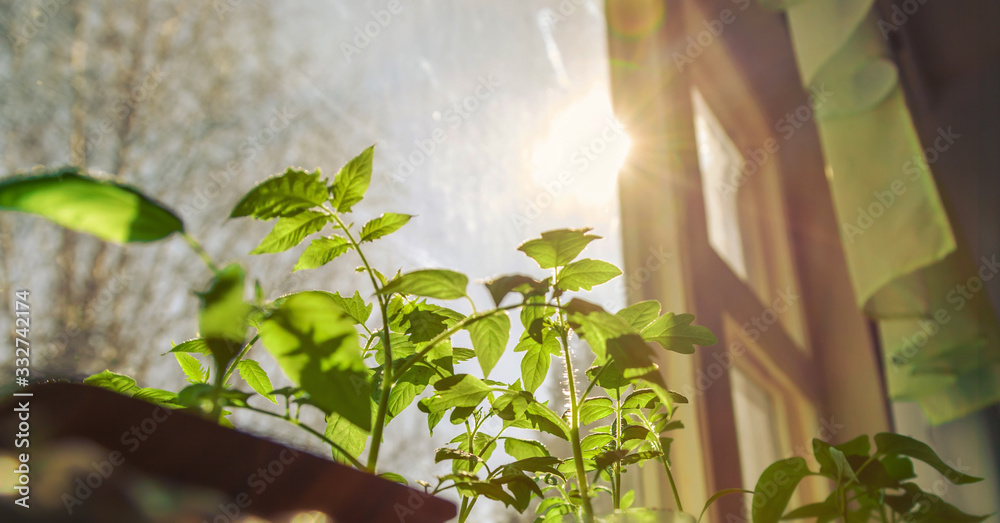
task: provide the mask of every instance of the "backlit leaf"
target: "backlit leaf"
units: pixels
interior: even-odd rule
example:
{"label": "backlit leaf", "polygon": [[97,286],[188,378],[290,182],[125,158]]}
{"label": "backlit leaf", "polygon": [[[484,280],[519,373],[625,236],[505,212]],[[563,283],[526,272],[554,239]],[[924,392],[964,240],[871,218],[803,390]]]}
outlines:
{"label": "backlit leaf", "polygon": [[328,413],[336,412],[365,431],[371,429],[371,384],[362,357],[354,321],[342,313],[340,307],[327,293],[308,291],[287,296],[280,301],[278,307],[260,326],[261,340],[291,380],[309,394],[311,403]]}
{"label": "backlit leaf", "polygon": [[272,393],[273,386],[269,378],[257,361],[246,359],[238,361],[237,369],[241,378],[259,394],[266,399],[276,404],[277,402]]}
{"label": "backlit leaf", "polygon": [[318,169],[313,174],[299,169],[288,168],[284,173],[269,178],[252,189],[238,202],[231,213],[230,218],[249,216],[259,220],[268,220],[281,216],[292,216],[308,209],[322,205],[327,200],[327,189]]}
{"label": "backlit leaf", "polygon": [[717,339],[710,330],[704,327],[690,324],[696,318],[691,314],[682,314],[666,313],[641,330],[642,337],[647,341],[655,342],[665,349],[684,354],[691,354],[695,352],[694,345],[708,346],[717,343]]}
{"label": "backlit leaf", "polygon": [[323,237],[312,240],[310,244],[303,252],[295,266],[293,272],[306,269],[314,269],[323,266],[348,251],[351,247],[349,242],[345,238],[336,235],[328,237]]}
{"label": "backlit leaf", "polygon": [[282,252],[298,245],[308,236],[323,229],[327,222],[327,218],[324,214],[312,211],[304,211],[291,216],[280,216],[272,230],[250,254],[261,254]]}
{"label": "backlit leaf", "polygon": [[335,177],[330,190],[330,202],[338,212],[350,212],[353,206],[362,200],[367,190],[371,180],[374,149],[373,144],[342,167]]}
{"label": "backlit leaf", "polygon": [[598,260],[588,259],[582,259],[565,266],[559,273],[556,287],[567,291],[590,290],[594,286],[604,283],[622,274],[620,270],[610,263]]}
{"label": "backlit leaf", "polygon": [[392,233],[396,231],[406,224],[412,217],[413,215],[392,213],[385,213],[378,217],[373,219],[364,225],[361,232],[360,242],[370,242]]}
{"label": "backlit leaf", "polygon": [[505,350],[511,326],[509,316],[505,311],[480,318],[470,323],[466,327],[471,336],[473,347],[485,377],[487,377]]}
{"label": "backlit leaf", "polygon": [[382,288],[378,293],[386,295],[397,293],[407,295],[413,295],[447,300],[465,297],[468,279],[465,275],[454,271],[442,269],[425,269],[415,271],[398,276]]}
{"label": "backlit leaf", "polygon": [[82,175],[74,168],[65,168],[49,174],[17,176],[0,181],[0,210],[17,211],[38,215],[66,228],[90,234],[103,240],[117,243],[148,242],[164,238],[175,232],[183,232],[183,225],[180,219],[171,211],[129,186]]}
{"label": "backlit leaf", "polygon": [[599,236],[587,234],[591,229],[564,229],[548,231],[541,234],[541,238],[528,241],[519,246],[518,250],[522,251],[537,262],[541,268],[546,269],[567,265],[592,241],[600,238]]}

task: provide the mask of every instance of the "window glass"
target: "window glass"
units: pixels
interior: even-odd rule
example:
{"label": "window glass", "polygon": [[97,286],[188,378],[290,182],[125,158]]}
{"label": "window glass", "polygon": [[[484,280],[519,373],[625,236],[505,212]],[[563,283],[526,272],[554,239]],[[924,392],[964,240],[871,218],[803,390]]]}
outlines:
{"label": "window glass", "polygon": [[730,138],[699,92],[694,89],[692,93],[695,133],[707,219],[708,234],[710,244],[739,277],[745,280],[748,276],[740,232],[739,215],[736,194],[735,178],[744,160]]}
{"label": "window glass", "polygon": [[774,398],[770,393],[737,368],[733,368],[730,377],[742,477],[744,488],[753,490],[757,480],[766,467],[781,458],[779,443],[781,434],[778,430],[779,425]]}

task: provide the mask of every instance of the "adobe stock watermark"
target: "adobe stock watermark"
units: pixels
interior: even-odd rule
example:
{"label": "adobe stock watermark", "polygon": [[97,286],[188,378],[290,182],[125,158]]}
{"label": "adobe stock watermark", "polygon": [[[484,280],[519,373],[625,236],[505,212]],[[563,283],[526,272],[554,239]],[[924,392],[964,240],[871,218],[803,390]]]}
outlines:
{"label": "adobe stock watermark", "polygon": [[588,142],[572,152],[569,157],[572,168],[562,170],[552,179],[542,184],[544,190],[538,192],[534,197],[526,199],[521,206],[521,211],[513,214],[511,219],[515,227],[522,230],[540,216],[544,210],[551,206],[557,198],[567,190],[573,183],[576,177],[590,167],[592,163],[608,150],[610,145],[623,139],[626,134],[621,124],[610,115],[598,134]]}
{"label": "adobe stock watermark", "polygon": [[100,143],[106,135],[116,132],[116,122],[124,121],[140,104],[149,98],[162,82],[165,77],[158,65],[149,70],[140,83],[136,85],[124,96],[120,96],[114,100],[110,106],[108,114],[99,120],[98,124],[84,131],[83,139],[77,139],[73,146],[76,154],[82,157]]}
{"label": "adobe stock watermark", "polygon": [[916,155],[902,165],[902,171],[908,178],[896,178],[885,189],[873,191],[871,202],[866,206],[858,207],[855,223],[842,222],[842,234],[851,245],[874,225],[875,221],[884,215],[908,189],[907,184],[917,181],[940,157],[945,152],[962,136],[952,131],[951,125],[947,129],[938,128],[937,136],[931,145],[923,150],[922,154]]}
{"label": "adobe stock watermark", "polygon": [[880,17],[877,22],[877,26],[884,41],[888,41],[890,33],[899,30],[901,26],[907,22],[928,0],[903,0],[902,5],[892,4],[890,10],[889,20]]}
{"label": "adobe stock watermark", "polygon": [[405,504],[398,502],[394,504],[394,510],[399,522],[404,523],[410,517],[416,514],[423,506],[426,500],[433,497],[430,493],[422,492],[418,490],[411,490],[409,495]]}
{"label": "adobe stock watermark", "polygon": [[[438,113],[451,130],[456,130],[477,111],[495,92],[502,84],[492,73],[484,76],[480,75],[472,94],[454,102],[451,106],[442,112]],[[427,137],[413,139],[414,147],[399,164],[394,172],[387,175],[390,184],[402,183],[414,174],[416,168],[423,164],[448,138],[448,133],[444,127],[440,126],[433,129]]]}
{"label": "adobe stock watermark", "polygon": [[940,330],[942,326],[948,324],[952,319],[951,313],[960,311],[985,288],[985,283],[992,280],[1000,270],[1000,264],[995,253],[990,259],[985,256],[981,257],[979,266],[975,274],[962,283],[958,284],[946,293],[945,300],[952,305],[952,312],[943,307],[937,309],[927,318],[917,319],[918,329],[909,335],[905,335],[901,337],[902,346],[890,356],[894,370],[899,371],[904,366],[913,360]]}
{"label": "adobe stock watermark", "polygon": [[544,8],[540,15],[542,21],[551,28],[573,16],[579,8],[583,7],[584,0],[562,0],[554,9],[548,8]]}
{"label": "adobe stock watermark", "polygon": [[[685,67],[691,64],[710,46],[721,36],[727,26],[736,21],[737,12],[729,8],[723,8],[716,18],[703,20],[702,24],[704,28],[695,35],[686,37],[687,44],[683,54],[677,51],[673,52],[671,56],[679,72],[683,72]],[[750,0],[729,0],[741,12],[746,10],[750,4]]]}
{"label": "adobe stock watermark", "polygon": [[[734,198],[739,188],[758,172],[765,162],[780,150],[781,145],[774,137],[768,137],[760,147],[746,149],[742,164],[737,172],[727,180],[720,183],[718,188],[721,192],[724,199]],[[786,141],[793,137],[797,131],[814,118],[816,113],[834,94],[826,89],[825,83],[818,86],[810,86],[810,92],[807,102],[800,105],[775,122],[774,130]]]}
{"label": "adobe stock watermark", "polygon": [[27,9],[28,13],[13,20],[10,25],[11,29],[7,34],[7,38],[12,48],[16,51],[20,51],[36,36],[45,29],[53,18],[57,15],[61,8],[67,4],[69,0],[44,0],[33,2]]}
{"label": "adobe stock watermark", "polygon": [[[280,476],[285,472],[287,466],[291,465],[302,453],[291,448],[285,448],[265,466],[259,468],[247,478],[247,487],[252,490],[252,494],[259,496]],[[231,502],[225,502],[218,505],[218,512],[211,520],[203,519],[201,523],[232,523],[239,520],[246,509],[252,505],[253,499],[251,492],[243,491],[236,495]]]}
{"label": "adobe stock watermark", "polygon": [[245,165],[253,164],[259,155],[283,133],[300,113],[292,112],[287,104],[279,108],[272,108],[271,117],[264,126],[260,127],[256,132],[250,134],[237,148],[237,158],[226,163],[225,168],[210,172],[207,176],[197,181],[194,190],[194,195],[180,205],[179,211],[184,215],[191,216],[204,211],[215,198],[224,193],[225,188],[239,175],[244,172]]}
{"label": "adobe stock watermark", "polygon": [[[652,278],[653,274],[659,271],[666,265],[666,261],[675,255],[668,251],[661,245],[656,247],[648,247],[643,264],[634,270],[627,273],[620,278],[616,278],[611,284],[613,290],[612,295],[617,296],[633,296],[641,290],[642,286]],[[600,305],[608,311],[617,304],[609,301]]]}
{"label": "adobe stock watermark", "polygon": [[[80,506],[114,473],[115,469],[126,462],[126,453],[119,450],[109,452],[107,459],[99,462],[91,461],[91,470],[84,475],[76,477],[73,492],[62,494],[61,499],[69,515],[72,515],[76,507]],[[155,433],[160,424],[166,421],[173,411],[167,407],[156,406],[149,417],[145,418],[138,424],[131,427],[123,433],[120,438],[121,445],[125,446],[128,454],[134,453],[149,437]]]}
{"label": "adobe stock watermark", "polygon": [[346,62],[351,64],[352,56],[361,54],[391,23],[396,15],[400,14],[403,10],[400,0],[389,0],[383,9],[369,11],[370,19],[363,24],[355,25],[354,30],[354,36],[352,41],[340,41],[340,49]]}

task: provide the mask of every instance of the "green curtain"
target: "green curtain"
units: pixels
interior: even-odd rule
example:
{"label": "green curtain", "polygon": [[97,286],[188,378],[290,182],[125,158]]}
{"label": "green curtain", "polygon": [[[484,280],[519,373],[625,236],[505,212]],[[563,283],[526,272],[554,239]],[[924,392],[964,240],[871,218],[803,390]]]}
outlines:
{"label": "green curtain", "polygon": [[[899,84],[896,66],[891,62],[872,5],[874,0],[810,0],[790,1],[762,0],[764,6],[786,10],[798,67],[805,87],[832,93],[828,100],[814,109],[844,247],[859,307],[878,322],[882,339],[889,394],[894,401],[918,401],[930,422],[937,425],[963,416],[1000,400],[1000,331],[987,296],[975,296],[979,268],[991,278],[992,261],[963,259],[929,168],[935,158],[924,156]],[[947,148],[955,138],[944,129],[940,143]]]}

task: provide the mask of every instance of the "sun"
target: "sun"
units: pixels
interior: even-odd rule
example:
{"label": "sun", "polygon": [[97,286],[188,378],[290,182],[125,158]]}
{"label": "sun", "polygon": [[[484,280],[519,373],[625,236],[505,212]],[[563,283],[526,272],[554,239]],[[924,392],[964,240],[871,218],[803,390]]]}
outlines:
{"label": "sun", "polygon": [[617,196],[616,183],[618,171],[623,167],[631,143],[622,124],[615,119],[608,91],[595,88],[581,98],[575,101],[552,119],[544,135],[534,145],[531,155],[531,168],[534,181],[548,192],[577,198],[582,203],[592,205],[606,204]]}

